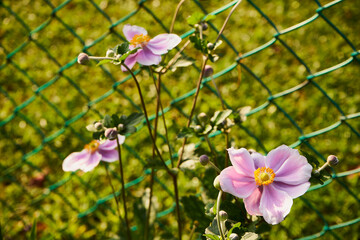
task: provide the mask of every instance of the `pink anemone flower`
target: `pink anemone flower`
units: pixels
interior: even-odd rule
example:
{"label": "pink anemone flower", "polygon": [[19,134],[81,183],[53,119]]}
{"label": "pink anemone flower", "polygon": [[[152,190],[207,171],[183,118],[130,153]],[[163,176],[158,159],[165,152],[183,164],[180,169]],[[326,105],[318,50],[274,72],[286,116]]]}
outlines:
{"label": "pink anemone flower", "polygon": [[[159,64],[161,60],[161,55],[166,53],[175,47],[181,42],[181,38],[175,34],[160,34],[151,39],[147,32],[144,28],[138,26],[126,24],[123,29],[123,32],[126,38],[130,43],[129,47],[131,50],[135,48],[140,47],[140,49],[135,53],[130,55],[126,58],[124,63],[131,69],[137,61],[141,64],[146,66],[155,65]],[[122,65],[122,71],[128,71]]]}
{"label": "pink anemone flower", "polygon": [[309,180],[311,176],[312,168],[305,157],[300,155],[298,150],[292,149],[285,145],[283,145],[271,151],[266,157],[256,152],[251,154],[244,148],[239,149],[229,148],[228,152],[233,166],[228,167],[221,172],[219,177],[220,185],[222,190],[235,196],[244,199],[245,208],[249,214],[263,216],[266,222],[274,225],[280,223],[289,213],[294,199],[304,194],[310,186]]}
{"label": "pink anemone flower", "polygon": [[[94,140],[85,145],[84,149],[80,152],[76,152],[72,153],[67,157],[63,161],[62,167],[64,171],[72,171],[81,170],[87,172],[92,170],[99,164],[101,160],[107,162],[113,162],[118,160],[118,152],[115,148],[117,144],[117,142],[113,140],[106,140],[104,141]],[[118,135],[119,139],[119,143],[121,144],[125,141],[125,136]]]}

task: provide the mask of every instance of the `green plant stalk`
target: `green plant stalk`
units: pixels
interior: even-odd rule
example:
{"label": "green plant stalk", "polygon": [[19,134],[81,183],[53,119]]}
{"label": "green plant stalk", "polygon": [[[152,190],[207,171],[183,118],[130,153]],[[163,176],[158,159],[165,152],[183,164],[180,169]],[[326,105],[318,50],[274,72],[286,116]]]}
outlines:
{"label": "green plant stalk", "polygon": [[181,6],[185,1],[186,0],[180,0],[180,1],[177,6],[173,17],[169,31],[170,34],[173,30],[176,18],[177,15],[179,11]]}
{"label": "green plant stalk", "polygon": [[221,224],[221,222],[219,214],[220,210],[221,198],[223,192],[220,190],[218,195],[217,202],[216,210],[217,224],[220,234],[221,238],[224,240],[226,240]]}
{"label": "green plant stalk", "polygon": [[131,236],[130,224],[128,218],[127,212],[126,197],[125,187],[124,178],[123,168],[121,154],[121,148],[118,137],[117,135],[116,139],[117,143],[117,147],[119,159],[120,171],[121,182],[122,190],[121,195],[122,195],[124,211],[124,216],[126,225],[127,239],[131,240],[132,239]]}
{"label": "green plant stalk", "polygon": [[205,135],[204,137],[209,147],[214,159],[214,163],[216,167],[218,165],[217,162],[217,154],[210,141],[208,137],[208,135]]}
{"label": "green plant stalk", "polygon": [[112,183],[111,178],[109,174],[109,173],[108,169],[106,165],[104,165],[105,169],[106,169],[106,173],[109,181],[110,186],[111,186],[115,201],[116,201],[117,210],[119,217],[120,223],[124,222],[123,221],[122,217],[121,216],[119,204],[115,191],[115,189]]}

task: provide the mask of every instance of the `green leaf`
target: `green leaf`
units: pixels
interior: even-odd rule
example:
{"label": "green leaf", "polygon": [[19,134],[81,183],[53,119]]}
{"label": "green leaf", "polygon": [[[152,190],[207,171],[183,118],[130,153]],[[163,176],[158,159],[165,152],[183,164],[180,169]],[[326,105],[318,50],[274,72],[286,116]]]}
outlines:
{"label": "green leaf", "polygon": [[170,68],[170,70],[174,72],[178,67],[187,67],[191,65],[195,62],[195,60],[189,57],[182,57],[178,59]]}
{"label": "green leaf", "polygon": [[177,137],[178,138],[190,137],[194,136],[194,132],[195,133],[193,129],[194,128],[191,128],[183,127],[178,134]]}
{"label": "green leaf", "polygon": [[215,126],[216,126],[222,123],[232,112],[232,110],[228,109],[227,110],[221,111],[216,111],[214,115],[210,120],[210,121],[214,127]]}
{"label": "green leaf", "polygon": [[216,235],[214,236],[219,236],[220,234],[217,224],[217,220],[215,216],[213,220],[211,223],[205,230],[205,234],[214,235],[212,236]]}
{"label": "green leaf", "polygon": [[227,236],[227,237],[231,237],[230,236],[235,228],[240,228],[241,224],[241,222],[237,222],[239,223],[234,224],[230,230],[228,231]]}
{"label": "green leaf", "polygon": [[93,132],[93,137],[92,135],[93,139],[95,139],[99,140],[103,134],[105,132],[101,131],[103,132]]}
{"label": "green leaf", "polygon": [[187,19],[188,24],[192,26],[193,26],[198,23],[201,22],[201,21],[204,16],[205,15],[199,12],[196,12],[194,13],[189,17]]}
{"label": "green leaf", "polygon": [[205,21],[207,22],[208,21],[212,20],[216,18],[216,15],[210,14],[206,16],[204,20]]}
{"label": "green leaf", "polygon": [[209,124],[207,125],[206,125],[204,130],[203,133],[204,134],[206,135],[210,133],[213,129],[213,127]]}
{"label": "green leaf", "polygon": [[207,239],[216,240],[220,240],[219,236],[210,234],[203,234],[203,237],[204,235]]}
{"label": "green leaf", "polygon": [[108,128],[113,127],[113,125],[111,117],[109,115],[105,115],[104,120],[103,118],[104,123],[103,121],[104,126]]}
{"label": "green leaf", "polygon": [[124,42],[120,44],[116,46],[115,46],[114,51],[117,55],[121,54],[120,55],[127,53],[129,50],[129,44],[130,46],[129,42]]}
{"label": "green leaf", "polygon": [[125,130],[121,131],[120,134],[125,135],[127,134],[131,134],[137,131],[136,127],[132,126],[126,126]]}
{"label": "green leaf", "polygon": [[126,125],[132,125],[130,126],[136,125],[142,122],[144,118],[144,114],[143,113],[139,113],[135,112],[137,113],[131,113],[127,118],[125,122]]}
{"label": "green leaf", "polygon": [[31,229],[30,240],[36,240],[36,235],[37,231],[36,226],[37,228],[37,223],[36,219],[34,219],[33,224]]}
{"label": "green leaf", "polygon": [[116,126],[120,123],[120,118],[115,114],[114,113],[111,117],[113,125]]}
{"label": "green leaf", "polygon": [[242,236],[241,240],[255,240],[259,239],[259,235],[253,232],[247,232]]}
{"label": "green leaf", "polygon": [[114,60],[105,59],[107,60],[102,60],[99,62],[98,62],[96,66],[100,66],[107,63],[111,62]]}
{"label": "green leaf", "polygon": [[189,37],[189,39],[193,44],[194,42],[194,47],[202,52],[202,53],[207,54],[208,54],[207,43],[209,42],[205,39],[200,39],[200,37],[195,35],[193,35]]}
{"label": "green leaf", "polygon": [[121,61],[125,60],[130,54],[136,53],[139,48],[140,50],[140,47],[136,48],[125,53],[117,60]]}
{"label": "green leaf", "polygon": [[205,205],[199,198],[194,195],[189,196],[180,197],[182,198],[180,200],[184,208],[184,211],[189,218],[193,221],[198,221],[198,225],[197,230],[199,232],[204,232],[204,231],[211,219],[205,214]]}

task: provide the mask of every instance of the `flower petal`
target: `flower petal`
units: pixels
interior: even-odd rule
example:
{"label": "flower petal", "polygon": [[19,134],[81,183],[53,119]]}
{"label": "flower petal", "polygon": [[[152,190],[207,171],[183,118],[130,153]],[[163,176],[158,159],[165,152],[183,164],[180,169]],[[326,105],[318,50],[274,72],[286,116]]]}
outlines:
{"label": "flower petal", "polygon": [[295,154],[299,155],[298,151],[296,149],[292,149],[289,147],[285,145],[281,145],[275,149],[271,150],[268,154],[266,158],[266,163],[267,167],[269,167],[275,172],[277,171],[290,156]]}
{"label": "flower petal", "polygon": [[262,187],[257,187],[252,193],[251,195],[244,199],[244,202],[246,210],[250,215],[259,215],[261,216],[262,214],[259,209],[261,196],[262,194]]}
{"label": "flower petal", "polygon": [[107,162],[113,162],[117,160],[118,160],[118,151],[116,149],[110,150],[100,150],[99,148],[99,154],[101,154],[101,160]]}
{"label": "flower petal", "polygon": [[87,172],[93,170],[99,163],[102,157],[100,153],[96,151],[95,153],[89,154],[88,159],[81,164],[80,169],[85,172]]}
{"label": "flower petal", "polygon": [[249,152],[244,148],[238,149],[236,149],[232,147],[232,148],[227,149],[229,154],[232,165],[233,165],[237,172],[250,177],[254,178],[254,171],[256,170],[254,165],[254,161],[251,156]]}
{"label": "flower petal", "polygon": [[88,158],[90,154],[87,150],[86,151],[85,149],[80,152],[76,152],[72,153],[64,159],[62,166],[63,170],[66,171],[74,171],[79,170],[82,165]]}
{"label": "flower petal", "polygon": [[302,184],[296,185],[290,185],[285,183],[279,182],[274,181],[272,184],[278,189],[287,193],[290,197],[295,198],[296,198],[304,194],[308,190],[310,186],[310,182],[306,182]]}
{"label": "flower petal", "polygon": [[174,34],[160,34],[158,35],[149,41],[146,47],[151,50],[154,54],[161,55],[167,53],[169,49],[170,50],[177,46],[181,41],[182,40],[178,35]]}
{"label": "flower petal", "polygon": [[106,140],[102,143],[99,145],[98,149],[101,150],[111,150],[116,149],[114,148],[118,145],[117,144],[116,140],[107,140],[109,139]]}
{"label": "flower petal", "polygon": [[292,185],[298,185],[309,181],[310,177],[311,177],[312,167],[307,161],[307,159],[303,156],[302,156],[297,153],[298,154],[292,154],[282,165],[277,171],[274,171],[276,176],[275,175],[274,181],[279,182],[281,182]]}
{"label": "flower petal", "polygon": [[[138,52],[141,50],[137,50],[139,51],[133,54],[131,54],[125,59],[124,64],[130,69],[132,69],[136,62],[136,58],[138,54]],[[123,66],[121,64],[121,69],[124,73],[125,72],[128,70]]]}
{"label": "flower petal", "polygon": [[147,35],[147,31],[143,28],[135,25],[126,24],[123,28],[123,32],[125,36],[128,41],[131,41],[134,36],[140,34]]}
{"label": "flower petal", "polygon": [[118,134],[119,143],[120,145],[124,143],[126,137],[123,135]]}
{"label": "flower petal", "polygon": [[146,47],[143,47],[143,49],[138,50],[136,60],[141,64],[146,66],[155,65],[159,64],[161,60],[161,56],[159,55],[154,54],[153,52]]}
{"label": "flower petal", "polygon": [[242,174],[235,170],[235,167],[231,166],[221,171],[219,178],[220,185],[222,190],[235,196],[241,198],[247,198],[257,187],[253,176],[252,178]]}
{"label": "flower petal", "polygon": [[260,206],[259,209],[263,216],[266,222],[273,225],[277,224],[284,220],[285,216],[287,216],[290,211],[293,201],[291,197],[285,192],[278,189],[272,184],[265,186],[263,186],[263,190],[260,202]]}
{"label": "flower petal", "polygon": [[251,155],[252,160],[253,158],[254,164],[255,169],[262,168],[260,167],[265,167],[266,157],[259,153],[256,152],[251,154]]}

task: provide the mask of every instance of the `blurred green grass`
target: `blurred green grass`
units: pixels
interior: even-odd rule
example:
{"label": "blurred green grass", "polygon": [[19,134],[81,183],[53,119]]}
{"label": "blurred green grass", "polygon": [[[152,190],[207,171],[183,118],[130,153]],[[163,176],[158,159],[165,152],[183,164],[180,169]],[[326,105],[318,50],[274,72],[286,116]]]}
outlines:
{"label": "blurred green grass", "polygon": [[[139,99],[134,83],[130,80],[121,84],[112,94],[88,108],[88,104],[111,90],[114,83],[125,78],[119,67],[108,65],[102,67],[74,65],[75,57],[83,51],[84,43],[92,46],[87,49],[92,55],[104,55],[107,49],[121,42],[122,28],[125,24],[135,24],[147,28],[151,37],[165,31],[146,9],[153,11],[165,26],[169,27],[177,1],[145,1],[140,9],[137,1],[116,0],[70,1],[3,1],[0,6],[2,26],[0,30],[0,61],[1,69],[0,120],[3,121],[13,114],[16,107],[29,99],[35,99],[16,113],[13,119],[0,128],[0,163],[1,177],[0,184],[1,228],[5,239],[15,239],[29,235],[29,230],[34,218],[38,219],[39,238],[46,239],[110,238],[115,236],[118,230],[115,202],[111,200],[98,206],[97,210],[80,220],[77,215],[96,205],[97,201],[111,193],[103,165],[89,173],[65,174],[61,168],[62,161],[69,153],[80,150],[92,136],[83,127],[107,113],[128,114],[138,110]],[[233,144],[238,147],[252,148],[265,153],[249,132],[258,138],[267,151],[283,143],[289,145],[297,141],[301,134],[276,106],[280,107],[290,115],[305,134],[330,126],[340,119],[341,114],[314,85],[310,84],[300,90],[277,99],[265,109],[250,115],[241,127],[236,126],[232,129],[231,136]],[[268,22],[250,3],[257,5],[273,22],[280,31],[299,23],[313,16],[318,6],[315,1],[286,1],[280,0],[264,2],[258,1],[243,1],[230,20],[224,34],[239,53],[246,53],[270,41],[276,32]],[[313,73],[333,66],[348,59],[353,50],[321,17],[312,23],[279,37],[306,63]],[[289,89],[305,81],[308,74],[303,66],[279,41],[262,51],[240,61],[262,80],[273,94]],[[341,108],[346,115],[359,112],[360,99],[358,79],[359,73],[359,62],[353,61],[350,65],[313,79]],[[326,187],[309,193],[304,196],[324,217],[330,226],[358,218],[359,201],[352,197],[337,181]],[[266,102],[269,96],[264,87],[244,68],[237,68],[215,79],[228,104],[235,109],[246,106],[257,107]],[[343,123],[339,128],[307,140],[321,155],[337,154],[342,163],[335,170],[341,172],[359,167],[359,137]],[[319,232],[324,226],[323,220],[303,201],[297,199],[290,214],[284,222],[264,234],[264,239],[299,238]],[[336,5],[321,12],[359,49],[360,45],[358,15],[360,4],[356,1],[342,1]],[[162,94],[163,105],[168,106],[172,100],[192,90],[196,85],[198,74],[195,68],[185,68],[163,76],[163,82],[172,95]],[[176,139],[176,135],[187,120],[175,107],[166,114],[171,144],[177,152],[182,142]],[[125,142],[140,155],[143,161],[151,157],[151,146],[146,129],[142,129]],[[221,101],[207,88],[202,89],[195,113],[206,112],[210,114],[221,108]],[[173,31],[180,35],[191,29],[186,23],[186,18],[194,12],[202,10],[192,1],[184,1]],[[143,164],[128,150],[124,150],[126,180],[131,181],[143,175]],[[213,66],[216,74],[232,64],[238,55],[224,42],[216,52],[221,58]],[[150,113],[155,111],[155,91],[147,72],[143,71],[138,74]],[[359,224],[333,230],[335,235],[327,233],[323,239],[359,239]],[[168,232],[176,232],[175,215],[169,214],[154,223],[158,239]],[[161,212],[171,207],[174,201],[158,182],[155,186],[157,200],[156,211]],[[197,177],[180,176],[181,195],[200,192],[201,186]],[[135,204],[144,194],[149,179],[146,175],[144,180],[129,189],[129,205]],[[359,198],[359,178],[356,174],[340,179]],[[206,0],[200,2],[208,12],[212,12],[230,1]],[[114,23],[138,9],[134,16],[117,25],[109,31],[111,24],[94,5],[98,6]],[[224,135],[211,138],[217,151],[224,152]],[[175,104],[189,114],[192,101],[191,97]],[[200,66],[199,53],[191,47],[185,50],[186,54],[196,59],[196,65]],[[213,23],[219,30],[229,10],[217,16]],[[160,170],[157,175],[160,182],[170,186],[168,177]],[[360,132],[360,124],[358,118],[348,121],[356,131]],[[48,189],[60,180],[71,178],[57,189]],[[64,123],[82,112],[83,116],[68,126]],[[29,27],[28,31],[7,8],[14,12]],[[24,43],[27,45],[7,59],[8,55]],[[115,162],[108,167],[116,175],[118,166]],[[216,35],[215,30],[208,30],[209,39],[214,40]],[[190,231],[191,226],[188,220],[184,228]],[[45,177],[40,183],[34,184],[35,179]],[[56,136],[48,142],[43,140],[50,136]],[[46,26],[40,30],[36,28],[46,22]],[[29,41],[29,30],[36,30],[32,33]],[[166,146],[162,150],[168,157]],[[319,1],[324,5],[331,1]],[[119,186],[119,178],[113,182]],[[104,39],[96,40],[108,33]],[[42,90],[36,95],[39,86]],[[132,220],[136,217],[129,213]],[[43,89],[45,83],[50,85]]]}

